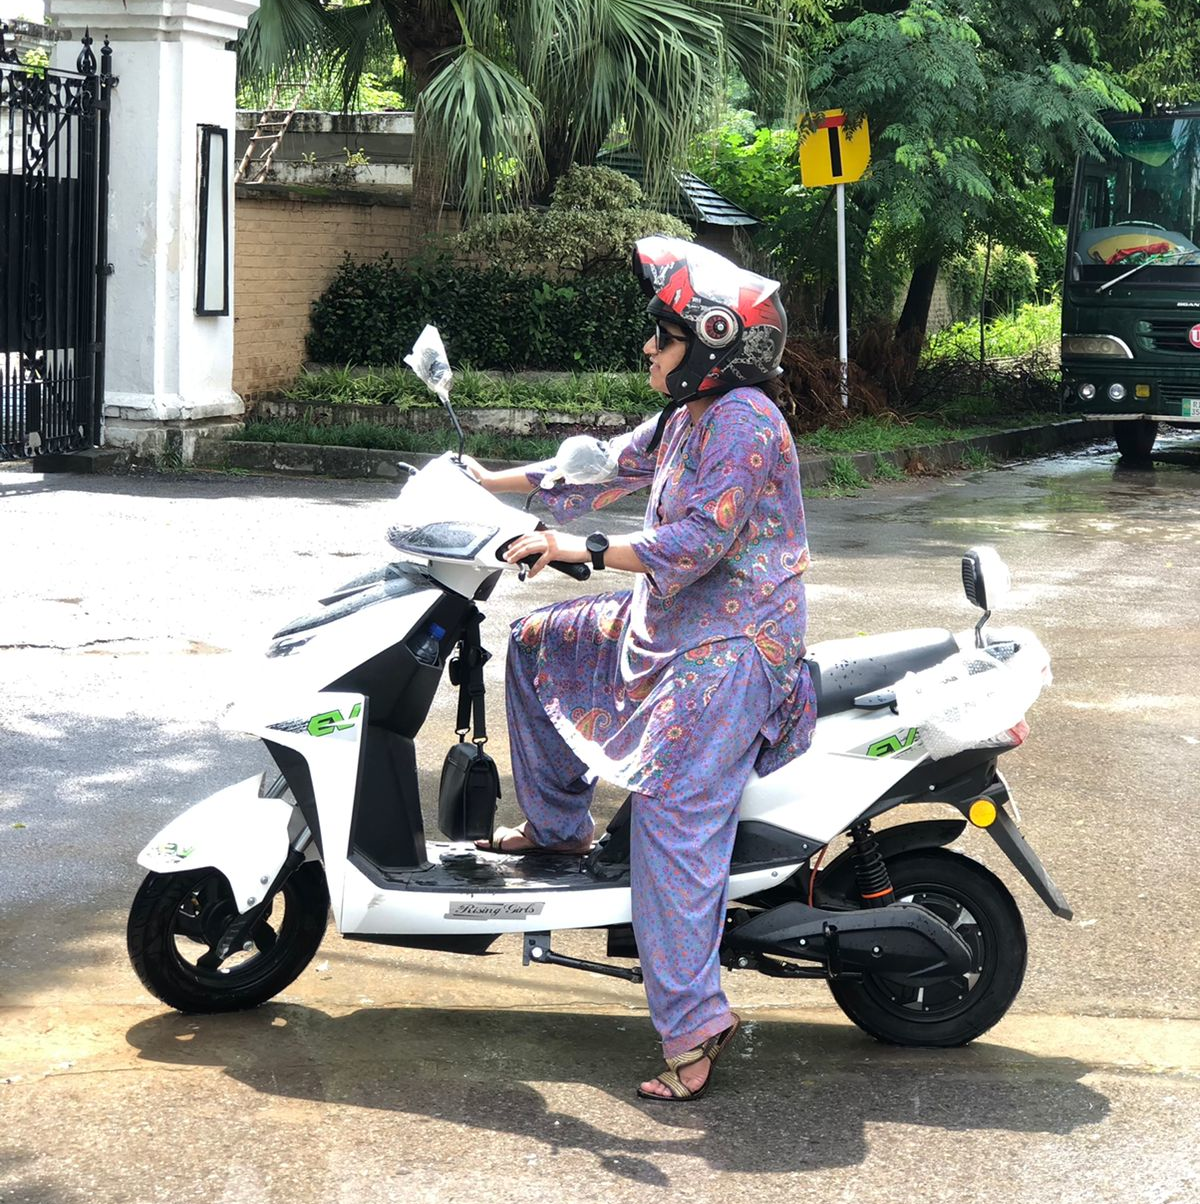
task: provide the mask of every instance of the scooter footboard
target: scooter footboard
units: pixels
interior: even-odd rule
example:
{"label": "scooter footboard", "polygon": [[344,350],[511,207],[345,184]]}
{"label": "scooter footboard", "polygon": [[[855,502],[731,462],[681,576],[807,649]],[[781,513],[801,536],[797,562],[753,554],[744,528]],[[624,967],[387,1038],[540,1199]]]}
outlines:
{"label": "scooter footboard", "polygon": [[274,881],[289,851],[289,825],[293,812],[291,804],[280,799],[259,797],[260,774],[217,792],[191,807],[166,825],[137,856],[138,865],[162,875],[197,868],[215,868],[228,879],[239,911],[244,913],[261,898],[266,885]]}

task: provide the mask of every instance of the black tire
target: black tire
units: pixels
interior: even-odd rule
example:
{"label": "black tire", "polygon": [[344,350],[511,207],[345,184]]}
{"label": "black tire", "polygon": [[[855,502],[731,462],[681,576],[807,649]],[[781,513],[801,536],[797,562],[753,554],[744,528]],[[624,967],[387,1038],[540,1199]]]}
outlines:
{"label": "black tire", "polygon": [[254,949],[233,954],[217,968],[206,968],[196,963],[217,941],[237,911],[227,879],[215,869],[205,868],[163,875],[151,873],[145,878],[133,901],[127,927],[127,948],[135,971],[146,989],[169,1006],[186,1013],[211,1013],[250,1009],[272,998],[295,980],[317,952],[327,926],[329,898],[323,870],[318,862],[304,862],[272,898],[271,908],[254,931]]}
{"label": "black tire", "polygon": [[976,953],[976,969],[972,974],[919,990],[906,983],[875,976],[828,981],[835,1001],[855,1024],[881,1042],[903,1046],[948,1047],[964,1045],[988,1030],[1005,1015],[1022,986],[1027,958],[1027,941],[1021,914],[1011,894],[995,875],[977,862],[944,849],[926,849],[898,855],[887,862],[896,898],[921,904],[955,929]]}
{"label": "black tire", "polygon": [[1147,419],[1119,421],[1113,423],[1114,438],[1121,457],[1127,460],[1137,462],[1149,462],[1158,431],[1158,423]]}

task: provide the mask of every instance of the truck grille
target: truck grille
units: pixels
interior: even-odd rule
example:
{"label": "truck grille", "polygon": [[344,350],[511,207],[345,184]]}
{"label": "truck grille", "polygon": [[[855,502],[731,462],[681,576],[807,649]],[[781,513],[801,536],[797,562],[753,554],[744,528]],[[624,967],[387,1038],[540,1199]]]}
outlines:
{"label": "truck grille", "polygon": [[1189,343],[1188,333],[1197,320],[1195,316],[1173,319],[1155,319],[1138,322],[1139,330],[1144,346],[1149,350],[1168,352],[1192,351],[1200,355]]}
{"label": "truck grille", "polygon": [[1196,405],[1200,407],[1200,379],[1195,383],[1189,384],[1173,383],[1163,383],[1158,386],[1158,397],[1162,402],[1180,406],[1185,398],[1192,399]]}

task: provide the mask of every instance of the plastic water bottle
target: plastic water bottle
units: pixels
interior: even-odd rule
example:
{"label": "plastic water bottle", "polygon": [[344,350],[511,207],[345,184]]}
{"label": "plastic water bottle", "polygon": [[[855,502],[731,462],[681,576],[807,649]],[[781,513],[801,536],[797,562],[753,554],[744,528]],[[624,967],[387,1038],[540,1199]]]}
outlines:
{"label": "plastic water bottle", "polygon": [[445,628],[433,622],[419,643],[412,650],[414,655],[419,662],[432,666],[437,666],[440,650],[440,642],[445,634]]}

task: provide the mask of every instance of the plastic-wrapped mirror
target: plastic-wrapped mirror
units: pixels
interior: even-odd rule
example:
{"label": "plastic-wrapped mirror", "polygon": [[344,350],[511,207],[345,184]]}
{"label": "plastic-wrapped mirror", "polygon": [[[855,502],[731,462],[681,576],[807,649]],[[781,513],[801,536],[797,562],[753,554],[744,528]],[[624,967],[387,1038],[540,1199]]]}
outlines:
{"label": "plastic-wrapped mirror", "polygon": [[962,559],[962,575],[964,591],[969,602],[985,611],[991,611],[1001,604],[1011,588],[1011,575],[1006,564],[994,548],[983,546],[969,549]]}

